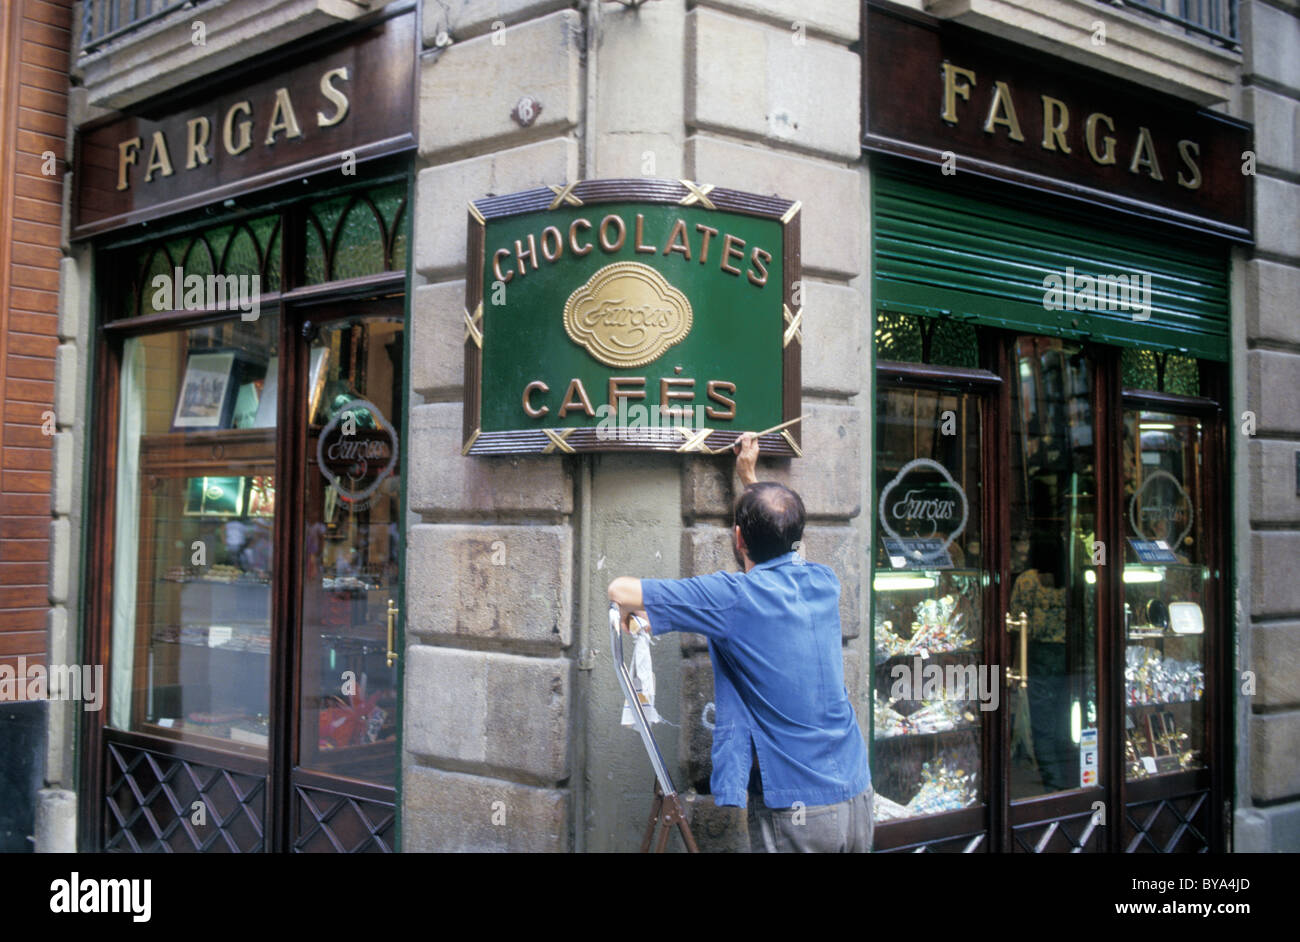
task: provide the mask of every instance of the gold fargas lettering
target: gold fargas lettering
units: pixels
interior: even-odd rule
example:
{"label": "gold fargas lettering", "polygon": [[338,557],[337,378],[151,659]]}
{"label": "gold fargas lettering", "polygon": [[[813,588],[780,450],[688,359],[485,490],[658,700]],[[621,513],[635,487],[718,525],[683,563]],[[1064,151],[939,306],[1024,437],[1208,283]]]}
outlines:
{"label": "gold fargas lettering", "polygon": [[[231,157],[247,152],[254,146],[273,147],[279,142],[304,137],[304,121],[311,119],[311,111],[300,116],[301,102],[295,103],[287,87],[278,87],[263,101],[240,100],[232,103],[218,114],[200,114],[186,120],[183,140],[169,139],[163,130],[154,130],[147,139],[138,136],[118,142],[117,191],[128,190],[132,184],[133,167],[143,167],[143,184],[176,174],[178,166],[187,172],[209,164],[219,147]],[[314,113],[314,128],[325,129],[343,123],[351,110],[346,88],[352,76],[350,67],[342,66],[324,71],[318,81],[319,99],[311,104],[321,106]]]}
{"label": "gold fargas lettering", "polygon": [[767,284],[773,252],[757,245],[747,245],[745,240],[704,223],[689,224],[680,217],[667,224],[645,219],[643,212],[630,219],[611,213],[575,218],[565,226],[553,225],[495,248],[490,254],[493,278],[496,282],[509,283],[516,275],[524,277],[544,263],[555,263],[568,254],[579,258],[597,250],[605,254],[677,256],[682,263],[710,265],[732,277],[742,278],[760,290]]}
{"label": "gold fargas lettering", "polygon": [[1102,166],[1115,165],[1158,182],[1166,180],[1166,168],[1172,169],[1178,186],[1193,190],[1201,188],[1204,179],[1198,161],[1202,149],[1195,140],[1157,141],[1146,126],[1118,132],[1113,118],[1102,109],[1088,110],[1086,114],[1072,112],[1066,102],[1042,93],[1037,102],[1018,98],[1014,88],[1004,81],[987,81],[982,85],[975,71],[945,61],[941,69],[943,100],[941,120],[956,127],[968,109],[987,135],[1003,134],[1019,144],[1033,139],[1041,148],[1067,157],[1080,155]]}

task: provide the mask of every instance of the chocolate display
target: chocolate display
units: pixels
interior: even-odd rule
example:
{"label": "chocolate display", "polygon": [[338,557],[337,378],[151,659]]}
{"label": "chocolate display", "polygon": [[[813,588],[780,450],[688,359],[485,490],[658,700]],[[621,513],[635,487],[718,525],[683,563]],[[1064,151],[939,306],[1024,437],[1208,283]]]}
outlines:
{"label": "chocolate display", "polygon": [[874,797],[874,817],[877,822],[957,810],[974,805],[978,800],[974,774],[952,766],[944,758],[922,763],[920,789],[905,806],[878,794]]}
{"label": "chocolate display", "polygon": [[877,693],[875,698],[874,721],[876,738],[885,738],[903,735],[916,735],[940,732],[974,724],[977,718],[969,702],[947,699],[923,700],[919,709],[907,714],[895,710],[892,703],[885,700]]}
{"label": "chocolate display", "polygon": [[875,634],[875,648],[878,659],[924,652],[933,653],[944,653],[971,647],[975,640],[966,634],[961,623],[963,615],[955,611],[958,603],[952,594],[936,599],[926,599],[914,607],[915,619],[912,623],[910,638],[904,638],[894,631],[892,620],[877,624]]}
{"label": "chocolate display", "polygon": [[1195,701],[1200,701],[1204,692],[1204,672],[1200,663],[1162,656],[1158,651],[1141,645],[1127,647],[1125,672],[1126,686],[1126,701],[1130,706]]}

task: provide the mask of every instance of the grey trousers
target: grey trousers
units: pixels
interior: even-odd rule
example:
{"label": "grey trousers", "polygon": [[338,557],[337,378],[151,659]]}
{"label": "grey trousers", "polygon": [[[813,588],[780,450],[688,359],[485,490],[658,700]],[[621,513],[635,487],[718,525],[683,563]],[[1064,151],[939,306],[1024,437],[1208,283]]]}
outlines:
{"label": "grey trousers", "polygon": [[866,853],[871,851],[874,833],[873,810],[874,789],[870,786],[858,795],[840,803],[800,808],[771,809],[763,805],[761,796],[750,793],[747,808],[751,853]]}

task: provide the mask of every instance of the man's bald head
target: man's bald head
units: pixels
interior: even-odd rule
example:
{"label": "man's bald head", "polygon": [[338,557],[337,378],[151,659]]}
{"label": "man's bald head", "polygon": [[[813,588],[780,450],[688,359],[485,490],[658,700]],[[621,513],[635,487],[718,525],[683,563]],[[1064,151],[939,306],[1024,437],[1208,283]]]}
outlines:
{"label": "man's bald head", "polygon": [[805,509],[799,494],[782,485],[770,481],[748,485],[736,501],[734,520],[741,533],[750,559],[755,563],[761,563],[792,551],[794,544],[802,539],[805,522]]}

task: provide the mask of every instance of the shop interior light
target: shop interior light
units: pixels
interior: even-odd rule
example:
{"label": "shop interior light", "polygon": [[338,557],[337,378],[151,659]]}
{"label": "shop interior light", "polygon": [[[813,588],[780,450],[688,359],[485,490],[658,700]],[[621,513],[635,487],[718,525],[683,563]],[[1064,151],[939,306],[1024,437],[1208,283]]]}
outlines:
{"label": "shop interior light", "polygon": [[921,573],[880,573],[875,576],[873,582],[873,588],[878,591],[897,591],[915,589],[926,589],[935,587],[938,583],[935,577]]}
{"label": "shop interior light", "polygon": [[1080,742],[1081,738],[1082,719],[1081,718],[1081,704],[1079,700],[1073,700],[1071,707],[1071,732],[1072,740],[1076,745]]}
{"label": "shop interior light", "polygon": [[[1137,583],[1151,583],[1163,581],[1165,577],[1164,570],[1160,568],[1148,570],[1129,567],[1123,572],[1123,581],[1130,584]],[[1095,570],[1089,569],[1084,572],[1085,582],[1089,585],[1095,585],[1097,580]]]}
{"label": "shop interior light", "polygon": [[1126,567],[1123,576],[1123,581],[1130,584],[1141,583],[1153,583],[1163,581],[1165,577],[1164,568],[1144,569]]}
{"label": "shop interior light", "polygon": [[1177,426],[1172,423],[1140,423],[1140,428],[1144,430],[1174,430]]}

